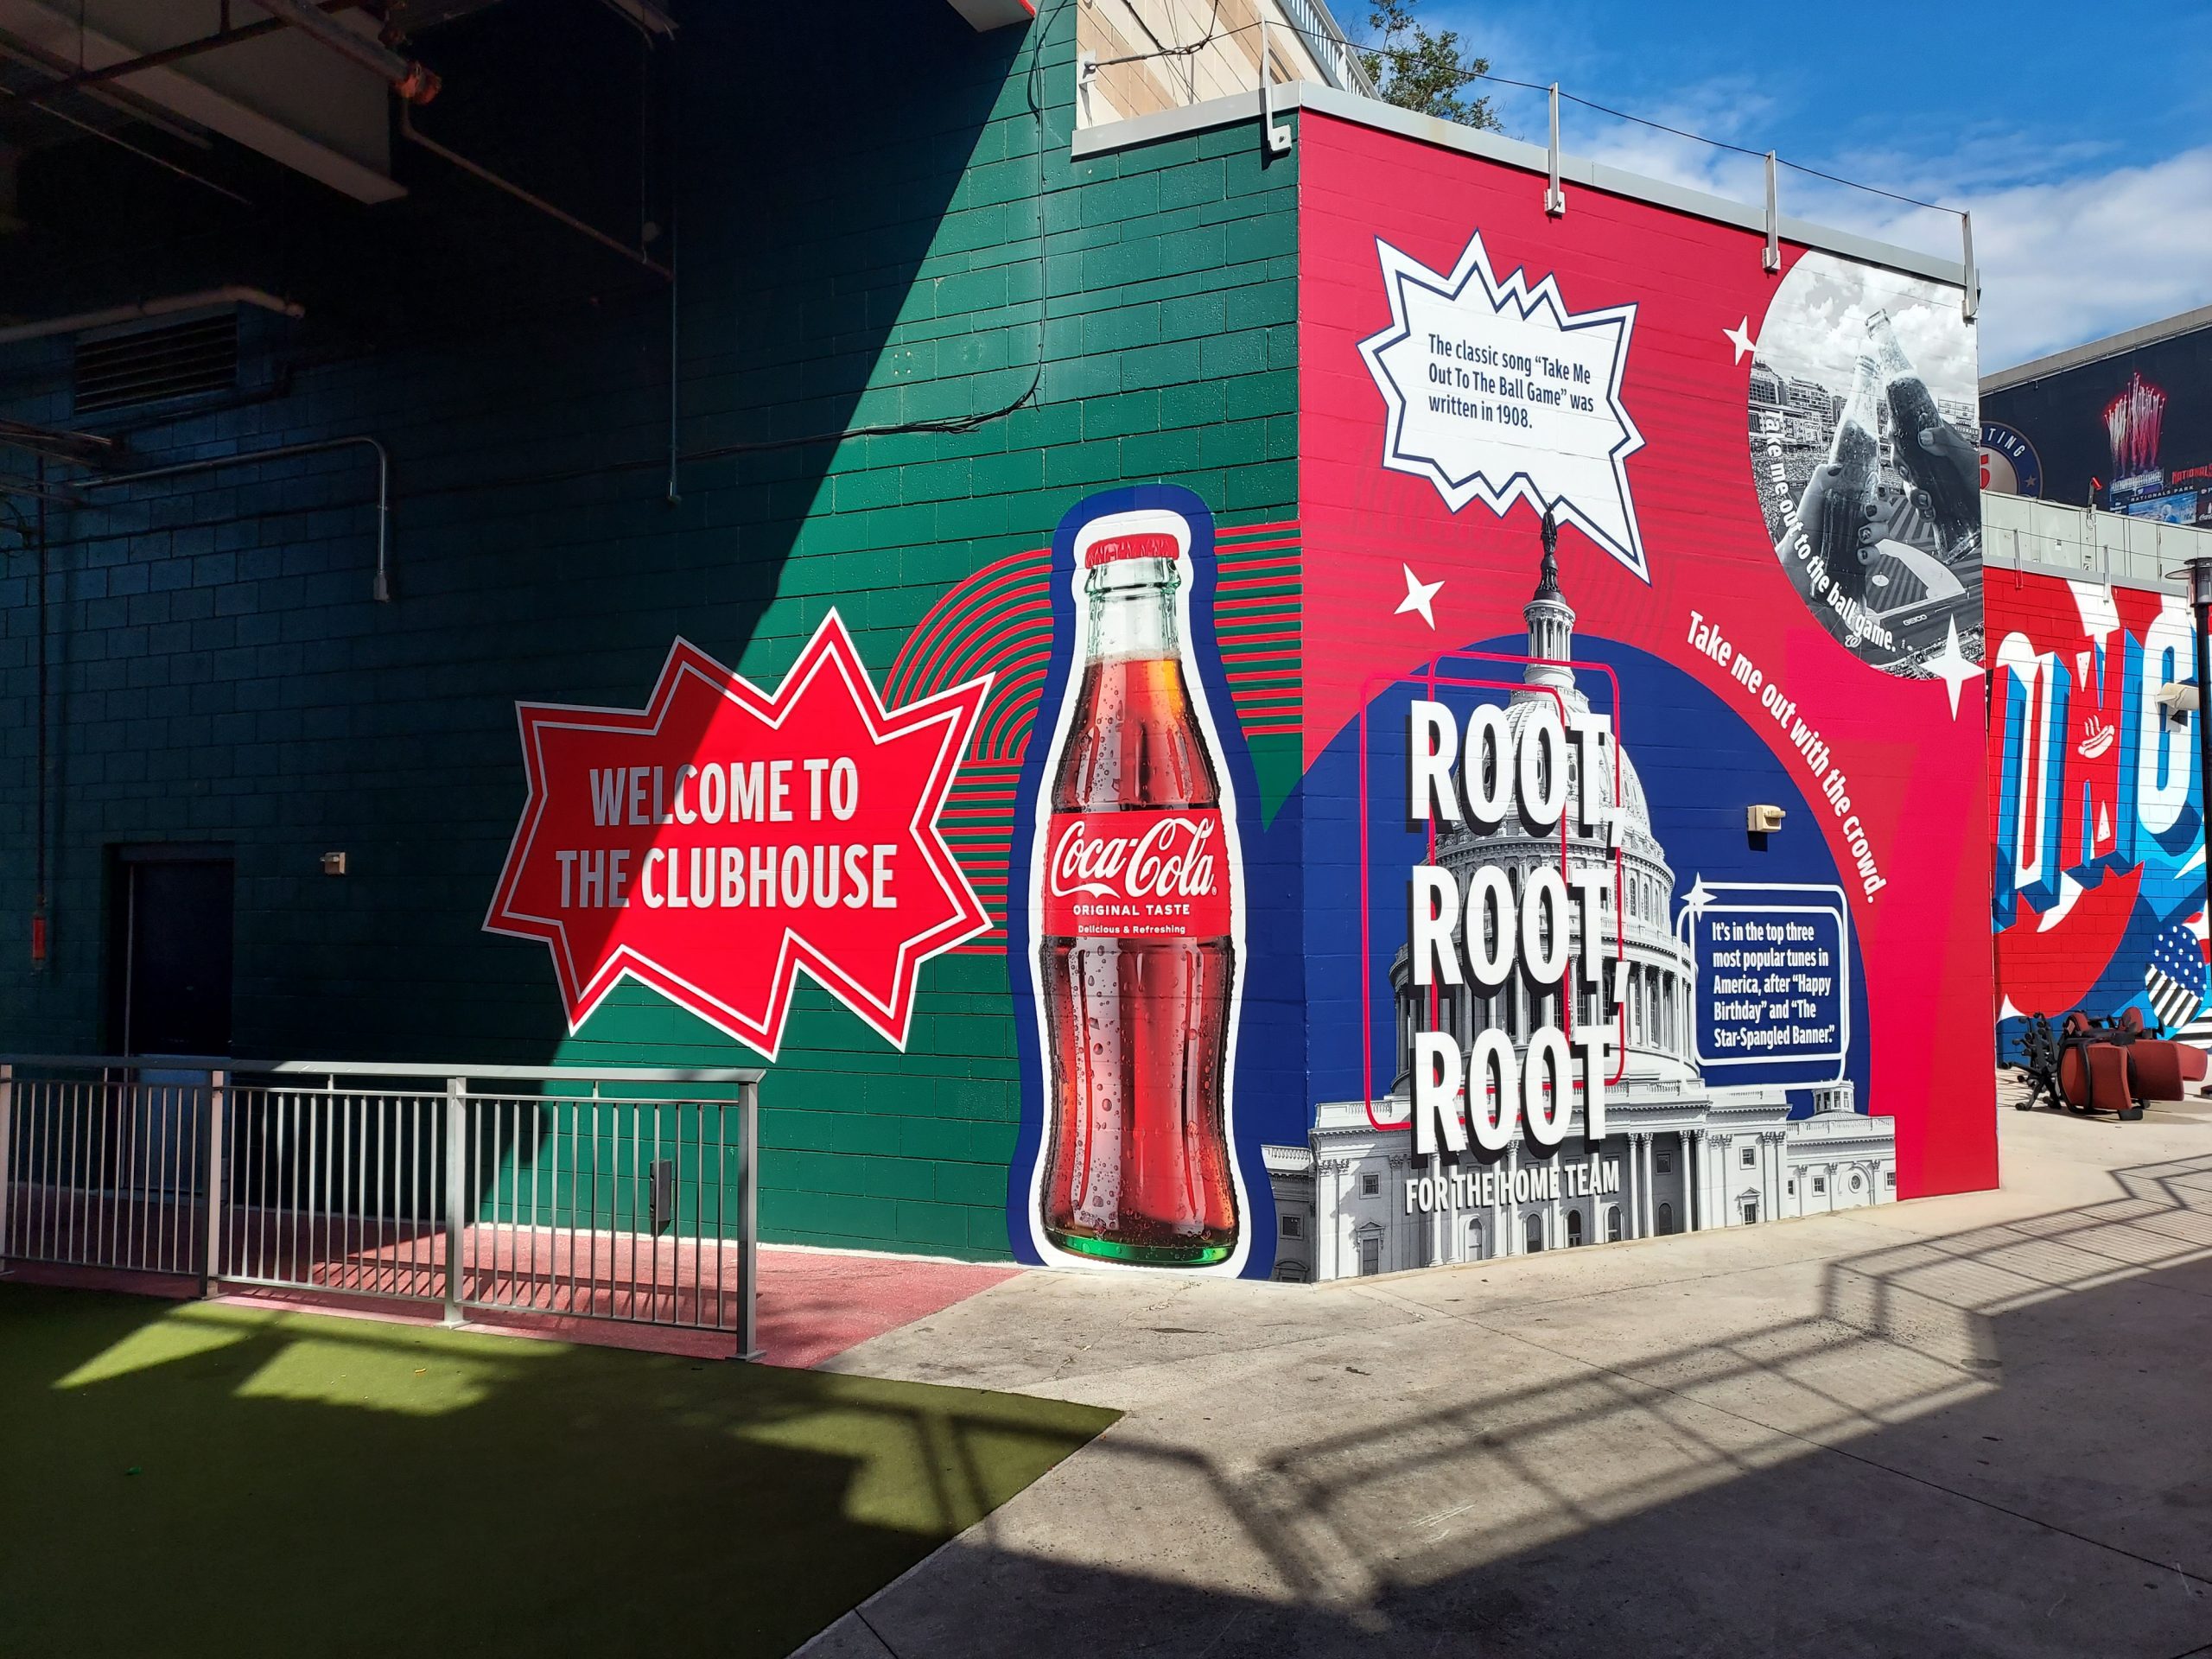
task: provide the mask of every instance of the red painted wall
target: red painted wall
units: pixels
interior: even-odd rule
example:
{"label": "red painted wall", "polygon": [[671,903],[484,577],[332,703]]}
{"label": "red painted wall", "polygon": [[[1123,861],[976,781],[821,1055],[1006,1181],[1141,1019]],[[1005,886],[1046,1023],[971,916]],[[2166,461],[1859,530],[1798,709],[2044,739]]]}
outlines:
{"label": "red painted wall", "polygon": [[[1756,359],[1735,342],[1783,334],[1770,308],[1791,302],[1790,272],[1808,260],[1857,284],[1859,315],[1913,313],[1931,335],[1948,331],[1971,372],[1971,343],[1953,289],[1785,245],[1781,278],[1763,270],[1758,234],[1625,198],[1577,188],[1564,217],[1546,214],[1541,178],[1497,162],[1309,114],[1301,128],[1300,495],[1306,537],[1306,747],[1309,760],[1343,741],[1379,682],[1522,632],[1541,510],[1555,487],[1586,491],[1589,527],[1565,510],[1558,556],[1579,648],[1656,657],[1694,689],[1643,715],[1623,703],[1624,741],[1645,777],[1702,775],[1706,809],[1683,809],[1663,833],[1682,905],[1695,877],[1726,865],[1736,876],[1813,854],[1844,894],[1862,966],[1867,1026],[1852,1035],[1860,1109],[1895,1116],[1900,1197],[1989,1186],[1996,1180],[1991,1051],[1978,1037],[1992,1004],[1985,754],[1978,668],[1961,670],[1955,692],[1916,653],[1878,665],[1799,585],[1764,515],[1764,461],[1747,435]],[[1491,481],[1504,500],[1452,499],[1458,484],[1409,468],[1377,343],[1433,333],[1395,314],[1388,292],[1413,261],[1405,292],[1465,293],[1479,234],[1483,280],[1529,306],[1554,283],[1567,340],[1595,313],[1633,312],[1617,398],[1641,436],[1623,461],[1639,545],[1608,545],[1609,484],[1600,468],[1568,486],[1553,480],[1516,497],[1504,461]],[[1745,861],[1745,782],[1712,766],[1724,731],[1758,747],[1758,776],[1787,778],[1810,805],[1792,814],[1774,864]],[[1428,363],[1402,363],[1399,397],[1412,408],[1453,372],[1453,353],[1436,346]],[[1968,658],[1979,652],[1978,564],[1968,556],[1953,619]],[[1443,584],[1428,614],[1398,600],[1414,577]],[[1452,442],[1433,416],[1422,442]],[[1707,1058],[1707,1084],[1735,1077]],[[1541,431],[1529,465],[1544,467]]]}

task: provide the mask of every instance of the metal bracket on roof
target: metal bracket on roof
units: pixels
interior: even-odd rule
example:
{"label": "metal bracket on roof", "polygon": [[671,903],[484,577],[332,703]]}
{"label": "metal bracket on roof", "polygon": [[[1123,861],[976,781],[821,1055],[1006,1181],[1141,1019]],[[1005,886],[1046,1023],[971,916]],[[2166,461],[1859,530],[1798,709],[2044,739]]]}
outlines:
{"label": "metal bracket on roof", "polygon": [[1268,151],[1274,156],[1287,155],[1292,147],[1293,137],[1291,130],[1275,126],[1270,73],[1269,25],[1264,12],[1261,19],[1261,48],[1259,66],[1261,109],[1264,137]]}
{"label": "metal bracket on roof", "polygon": [[1969,323],[1977,318],[1979,306],[1979,276],[1974,259],[1970,212],[1961,212],[1963,270],[1962,316]]}
{"label": "metal bracket on roof", "polygon": [[1766,242],[1763,255],[1763,268],[1769,273],[1778,272],[1782,264],[1778,240],[1778,192],[1777,153],[1770,150],[1765,156],[1765,221]]}
{"label": "metal bracket on roof", "polygon": [[1552,83],[1548,90],[1548,181],[1545,198],[1545,210],[1549,216],[1557,217],[1565,215],[1566,205],[1561,180],[1561,158],[1560,137],[1560,93],[1558,83]]}

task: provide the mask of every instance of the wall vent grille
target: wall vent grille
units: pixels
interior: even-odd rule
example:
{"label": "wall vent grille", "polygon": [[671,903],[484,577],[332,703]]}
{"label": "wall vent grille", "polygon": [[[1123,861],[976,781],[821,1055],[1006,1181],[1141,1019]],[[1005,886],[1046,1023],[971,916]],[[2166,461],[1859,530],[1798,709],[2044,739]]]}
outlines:
{"label": "wall vent grille", "polygon": [[234,390],[238,381],[238,322],[234,308],[213,316],[200,317],[119,334],[77,339],[74,359],[74,409],[79,414],[131,408],[183,397]]}

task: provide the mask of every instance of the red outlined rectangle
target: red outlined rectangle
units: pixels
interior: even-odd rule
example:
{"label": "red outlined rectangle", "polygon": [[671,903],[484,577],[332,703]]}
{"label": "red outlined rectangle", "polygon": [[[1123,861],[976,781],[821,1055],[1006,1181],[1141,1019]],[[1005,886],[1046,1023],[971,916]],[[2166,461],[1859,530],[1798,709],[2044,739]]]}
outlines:
{"label": "red outlined rectangle", "polygon": [[[1560,666],[1548,659],[1472,650],[1446,652],[1414,676],[1371,676],[1362,682],[1357,723],[1359,814],[1361,1038],[1363,1097],[1370,1124],[1377,1129],[1411,1126],[1411,1120],[1382,1120],[1375,1112],[1373,1056],[1371,923],[1368,713],[1379,690],[1402,685],[1425,686],[1433,699],[1438,688],[1544,692],[1564,709],[1564,696],[1556,688],[1531,686],[1527,681],[1440,674],[1437,664],[1462,659],[1506,664]],[[1612,688],[1612,728],[1616,760],[1611,770],[1613,809],[1620,810],[1624,746],[1619,678],[1610,664],[1573,658],[1562,665],[1604,675]],[[1623,855],[1614,849],[1616,961],[1625,961],[1625,929],[1622,925]],[[1617,1084],[1624,1077],[1627,1051],[1625,1004],[1618,1011],[1619,1064],[1607,1083]],[[1572,963],[1561,985],[1561,1007],[1567,1033],[1572,1037],[1573,1009],[1567,982],[1573,972]],[[1568,834],[1564,813],[1560,826],[1561,876],[1567,876]],[[1433,861],[1437,846],[1433,822],[1428,827],[1427,856]],[[1439,1015],[1437,988],[1430,987],[1430,1019]]]}

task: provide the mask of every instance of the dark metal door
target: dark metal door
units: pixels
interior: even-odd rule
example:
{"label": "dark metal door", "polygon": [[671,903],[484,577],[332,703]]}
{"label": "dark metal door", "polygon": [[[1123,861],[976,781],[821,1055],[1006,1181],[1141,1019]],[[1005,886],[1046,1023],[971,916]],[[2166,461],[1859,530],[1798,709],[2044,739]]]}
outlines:
{"label": "dark metal door", "polygon": [[232,906],[233,865],[228,859],[126,859],[121,866],[124,962],[121,988],[121,1037],[124,1053],[219,1056],[228,1052],[232,1035]]}

